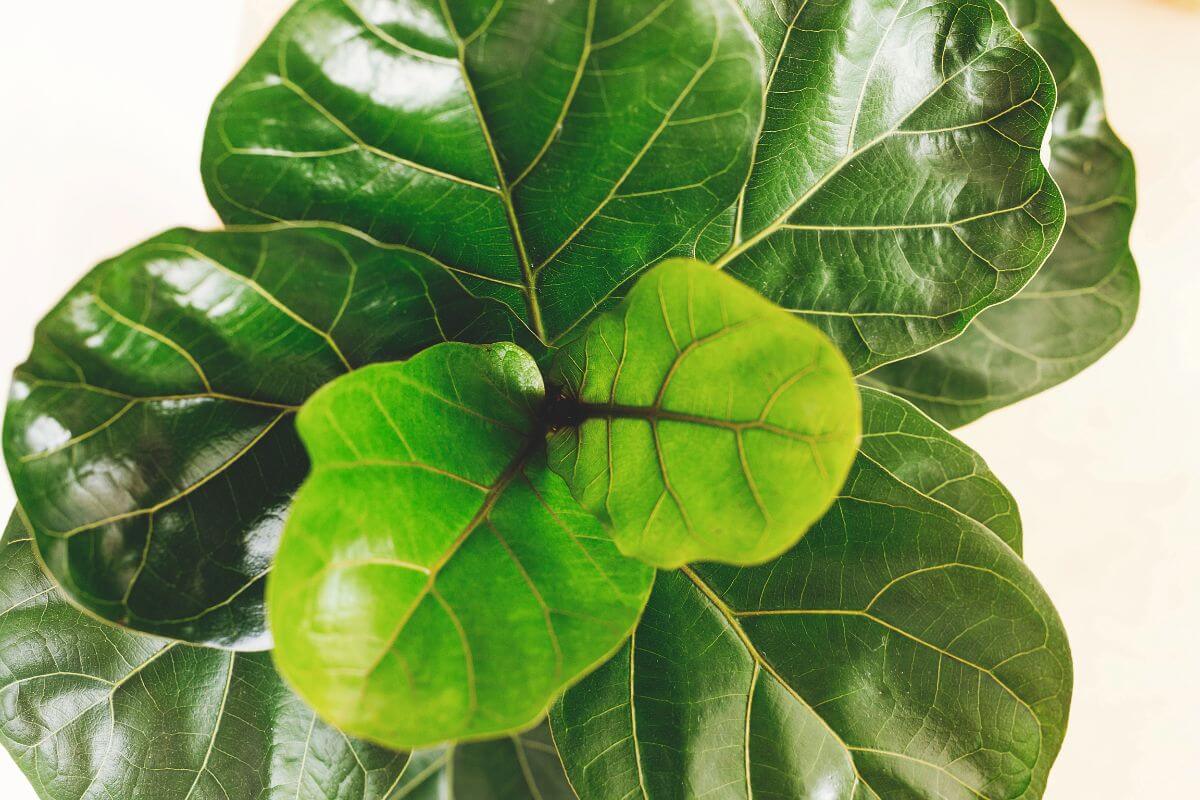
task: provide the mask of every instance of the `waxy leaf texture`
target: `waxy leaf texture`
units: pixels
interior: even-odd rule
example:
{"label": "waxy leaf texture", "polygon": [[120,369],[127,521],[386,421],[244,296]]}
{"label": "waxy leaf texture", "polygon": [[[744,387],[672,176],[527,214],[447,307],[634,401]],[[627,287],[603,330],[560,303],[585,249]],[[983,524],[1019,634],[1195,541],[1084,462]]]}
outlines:
{"label": "waxy leaf texture", "polygon": [[469,297],[446,273],[403,252],[382,250],[336,230],[261,230],[209,233],[180,230],[165,234],[95,268],[38,326],[30,359],[16,371],[4,427],[4,451],[13,481],[48,568],[75,602],[118,624],[177,639],[249,650],[269,648],[263,605],[264,587],[291,498],[308,471],[308,461],[294,429],[294,414],[321,385],[368,362],[406,357],[447,338],[486,341],[514,336],[501,308]]}
{"label": "waxy leaf texture", "polygon": [[961,333],[975,314],[1014,295],[1034,274],[1056,243],[1063,224],[1062,199],[1039,157],[1056,96],[1050,71],[993,0],[794,0],[767,4],[738,0],[642,0],[638,2],[493,0],[304,0],[289,13],[213,107],[204,156],[205,181],[214,204],[227,222],[305,221],[351,228],[385,245],[410,248],[453,273],[474,293],[502,299],[546,344],[556,344],[594,311],[616,299],[639,271],[673,254],[717,263],[789,310],[807,315],[833,338],[859,372],[926,350]]}
{"label": "waxy leaf texture", "polygon": [[1058,83],[1059,96],[1049,145],[1051,174],[1067,198],[1066,229],[1055,250],[1034,280],[1011,301],[981,314],[962,337],[929,353],[884,367],[866,377],[866,381],[908,398],[946,426],[961,426],[989,412],[1061,383],[1095,362],[1127,334],[1136,316],[1140,288],[1136,266],[1128,245],[1136,203],[1134,159],[1107,122],[1098,67],[1086,47],[1048,0],[1003,0],[1016,25],[1047,60]]}
{"label": "waxy leaf texture", "polygon": [[317,220],[355,228],[383,243],[411,247],[454,272],[472,292],[499,298],[547,342],[555,341],[637,272],[695,240],[737,192],[746,172],[761,99],[760,59],[736,6],[724,0],[676,0],[665,4],[563,0],[557,3],[414,0],[366,3],[303,0],[289,13],[217,102],[210,123],[203,168],[211,199],[226,221]]}
{"label": "waxy leaf texture", "polygon": [[93,619],[71,606],[39,567],[27,527],[14,516],[0,549],[0,739],[43,800],[387,800],[408,773],[408,757],[348,738],[322,722],[281,681],[266,653],[240,653],[199,647],[121,631]]}
{"label": "waxy leaf texture", "polygon": [[941,503],[972,518],[989,529],[1017,553],[1022,554],[1022,525],[1015,499],[991,471],[981,457],[927,416],[884,392],[864,387],[862,393],[864,400],[863,435],[858,457],[888,471],[897,480],[933,501]]}

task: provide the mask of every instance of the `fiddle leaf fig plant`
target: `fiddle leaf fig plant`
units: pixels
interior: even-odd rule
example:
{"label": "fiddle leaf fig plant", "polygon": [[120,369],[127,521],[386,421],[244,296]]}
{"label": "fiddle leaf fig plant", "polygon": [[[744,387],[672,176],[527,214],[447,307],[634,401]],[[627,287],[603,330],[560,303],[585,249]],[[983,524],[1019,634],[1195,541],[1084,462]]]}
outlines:
{"label": "fiddle leaf fig plant", "polygon": [[[654,268],[641,279],[624,304],[556,356],[549,375],[596,375],[619,405],[592,404],[592,386],[566,381],[549,400],[535,359],[515,345],[438,344],[404,363],[372,365],[334,381],[308,400],[297,423],[313,462],[311,475],[297,495],[276,561],[268,601],[279,669],[316,708],[342,729],[399,749],[494,735],[534,725],[565,687],[609,657],[631,633],[648,599],[656,565],[681,565],[701,558],[751,564],[791,547],[828,508],[846,476],[861,433],[858,392],[844,359],[822,333],[707,265],[677,259]],[[612,460],[581,471],[592,434],[592,422],[603,423]],[[623,413],[636,426],[623,431],[612,418]],[[623,357],[595,359],[597,348]],[[548,433],[553,471],[545,463]],[[601,483],[607,500],[593,496]]]}
{"label": "fiddle leaf fig plant", "polygon": [[169,231],[93,268],[45,318],[12,382],[2,446],[20,505],[0,548],[0,737],[44,800],[298,800],[595,800],[690,797],[1039,799],[1067,729],[1073,672],[1064,626],[1023,558],[1017,503],[979,456],[946,430],[1058,383],[1092,363],[1130,328],[1139,290],[1127,239],[1135,203],[1132,158],[1106,123],[1097,65],[1048,0],[298,0],[214,103],[200,173],[224,228]]}

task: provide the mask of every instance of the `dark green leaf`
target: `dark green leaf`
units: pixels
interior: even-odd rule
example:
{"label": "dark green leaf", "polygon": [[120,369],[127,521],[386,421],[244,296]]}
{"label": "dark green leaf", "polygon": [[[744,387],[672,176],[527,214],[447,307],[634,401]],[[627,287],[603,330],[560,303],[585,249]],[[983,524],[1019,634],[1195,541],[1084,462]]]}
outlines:
{"label": "dark green leaf", "polygon": [[1116,137],[1106,120],[1100,76],[1092,55],[1048,0],[1002,0],[1018,26],[1049,63],[1058,82],[1059,97],[1050,144],[1051,172],[1067,199],[1067,224],[1062,240],[1039,274],[1013,301],[983,313],[962,337],[927,354],[874,371],[866,380],[907,397],[945,425],[958,426],[1062,382],[1095,362],[1124,336],[1134,322],[1139,298],[1139,280],[1128,245],[1135,206],[1134,160],[1126,146]]}
{"label": "dark green leaf", "polygon": [[1054,85],[1046,65],[1015,31],[997,2],[925,0],[851,0],[754,3],[744,1],[769,63],[766,112],[752,172],[735,210],[733,248],[715,261],[783,306],[806,313],[834,338],[858,372],[922,351],[960,333],[976,313],[1017,293],[1051,252],[1063,225],[1062,197],[1041,164],[1039,152],[1054,104]]}
{"label": "dark green leaf", "polygon": [[788,550],[828,509],[846,477],[859,442],[862,414],[857,390],[847,362],[824,334],[707,265],[683,259],[665,262],[644,275],[620,306],[597,319],[580,337],[557,353],[550,379],[565,396],[562,402],[574,424],[559,430],[550,441],[551,466],[565,478],[577,499],[612,529],[621,552],[670,569],[698,559],[757,564]]}
{"label": "dark green leaf", "polygon": [[1022,533],[1020,517],[1014,498],[992,473],[980,456],[908,403],[874,389],[864,387],[861,391],[866,398],[862,442],[858,458],[868,460],[914,490],[931,500],[946,505],[984,525],[1020,555],[1022,551]]}
{"label": "dark green leaf", "polygon": [[18,496],[28,514],[46,563],[70,597],[93,612],[124,625],[169,637],[244,649],[270,646],[264,627],[263,587],[290,499],[309,468],[293,426],[293,412],[321,384],[371,360],[402,358],[445,338],[513,337],[502,307],[499,328],[487,322],[488,306],[467,296],[442,269],[407,251],[379,249],[345,233],[316,229],[213,233],[172,231],[98,267],[74,288],[38,327],[30,360],[17,371],[5,423],[4,450]]}
{"label": "dark green leaf", "polygon": [[857,372],[911,355],[958,335],[976,313],[1013,295],[1034,274],[1054,245],[1064,220],[1061,198],[1038,158],[1055,99],[1051,74],[993,0],[779,0],[638,0],[634,2],[446,0],[304,0],[289,14],[215,105],[207,137],[203,171],[210,196],[226,221],[324,220],[356,229],[380,242],[412,246],[460,273],[471,291],[501,299],[550,345],[626,288],[638,271],[671,255],[695,255],[723,266],[786,308],[807,314],[843,348]]}
{"label": "dark green leaf", "polygon": [[577,800],[567,779],[547,724],[543,724],[536,729],[497,740],[473,744],[461,744],[448,748],[414,753],[407,772],[390,800],[544,800]]}
{"label": "dark green leaf", "polygon": [[[1021,559],[985,526],[898,478],[909,455],[900,423],[885,447],[859,459],[837,505],[794,549],[773,562],[755,568],[703,565],[661,575],[636,634],[612,661],[566,693],[551,720],[572,783],[585,800],[619,797],[814,798],[853,800],[1040,798],[1065,729],[1071,689],[1070,653],[1058,616]],[[881,393],[864,394],[867,420],[901,420],[916,409]],[[916,457],[923,460],[926,443],[918,439]]]}
{"label": "dark green leaf", "polygon": [[14,517],[0,549],[0,739],[44,800],[283,800],[383,800],[399,783],[408,757],[350,739],[326,725],[282,684],[267,654],[243,654],[181,644],[126,632],[102,624],[70,606],[40,569],[26,527]]}
{"label": "dark green leaf", "polygon": [[496,736],[537,723],[561,690],[608,657],[631,632],[649,595],[654,570],[620,554],[594,518],[577,506],[564,483],[545,466],[543,433],[537,418],[545,396],[541,376],[534,359],[514,345],[443,344],[402,363],[374,365],[337,380],[315,395],[301,412],[298,425],[313,461],[313,473],[297,496],[276,561],[268,602],[281,672],[322,715],[343,730],[398,748]]}
{"label": "dark green leaf", "polygon": [[559,337],[639,270],[673,252],[689,251],[704,228],[729,204],[745,176],[759,103],[758,57],[735,6],[725,0],[655,2],[439,0],[360,1],[304,0],[287,16],[215,105],[204,158],[206,184],[215,206],[228,221],[331,219],[385,242],[412,245],[463,274],[472,291],[501,299],[547,340]]}

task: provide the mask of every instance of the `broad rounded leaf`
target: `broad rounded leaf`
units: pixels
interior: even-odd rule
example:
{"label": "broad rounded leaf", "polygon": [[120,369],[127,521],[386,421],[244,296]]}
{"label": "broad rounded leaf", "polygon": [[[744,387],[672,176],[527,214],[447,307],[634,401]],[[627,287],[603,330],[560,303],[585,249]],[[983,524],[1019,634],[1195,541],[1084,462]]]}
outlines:
{"label": "broad rounded leaf", "polygon": [[561,690],[601,662],[622,643],[639,618],[653,580],[653,569],[620,555],[597,522],[575,503],[563,482],[545,466],[543,435],[536,418],[544,397],[541,375],[532,357],[514,345],[444,344],[427,350],[405,363],[373,365],[332,383],[312,398],[301,413],[298,424],[313,461],[312,474],[296,497],[269,586],[269,611],[280,671],[323,716],[341,729],[387,745],[406,748],[503,734],[535,724]]}
{"label": "broad rounded leaf", "polygon": [[740,283],[697,261],[671,260],[647,273],[618,308],[606,313],[556,355],[549,380],[556,385],[568,424],[554,434],[549,445],[552,468],[564,477],[578,500],[613,530],[615,541],[624,553],[665,568],[699,560],[757,564],[787,550],[830,507],[852,464],[861,431],[861,409],[857,389],[846,361],[822,332],[782,310]]}
{"label": "broad rounded leaf", "polygon": [[570,785],[550,734],[549,723],[543,723],[538,728],[492,741],[459,745],[414,753],[404,777],[392,797],[396,800],[541,800],[578,800]]}
{"label": "broad rounded leaf", "polygon": [[501,299],[547,342],[560,336],[639,270],[674,252],[690,252],[705,226],[731,202],[745,176],[761,93],[758,52],[736,6],[727,0],[503,2],[488,0],[303,0],[282,22],[214,106],[204,158],[206,184],[214,205],[227,221],[329,220],[358,229],[382,242],[412,246],[459,272],[473,291]]}
{"label": "broad rounded leaf", "polygon": [[621,293],[639,271],[671,255],[690,255],[718,263],[786,308],[806,314],[839,344],[858,373],[925,350],[962,332],[973,315],[1016,294],[1044,261],[1062,230],[1062,201],[1038,156],[1056,98],[1050,72],[993,0],[857,0],[754,2],[747,0],[560,0],[554,3],[416,0],[306,0],[295,7],[215,104],[206,139],[204,174],[210,197],[227,222],[324,220],[358,230],[380,242],[413,247],[458,273],[472,292],[501,299],[550,345]]}
{"label": "broad rounded leaf", "polygon": [[76,603],[118,624],[173,638],[241,649],[268,648],[262,591],[291,497],[309,466],[293,427],[293,412],[322,384],[368,361],[403,358],[448,337],[480,340],[513,335],[503,308],[471,299],[442,268],[408,252],[371,247],[357,237],[331,230],[265,230],[213,233],[172,231],[97,267],[38,326],[32,354],[15,376],[4,428],[4,450],[14,484],[49,569]]}
{"label": "broad rounded leaf", "polygon": [[125,632],[100,623],[72,607],[40,569],[26,527],[13,518],[0,549],[0,737],[42,800],[384,800],[399,783],[408,757],[347,738],[320,721],[280,680],[267,654],[246,654],[192,646]]}
{"label": "broad rounded leaf", "polygon": [[[584,800],[618,797],[813,798],[848,800],[1040,798],[1066,726],[1072,681],[1069,649],[1059,618],[1029,570],[1012,549],[968,514],[929,497],[895,477],[908,454],[903,450],[860,458],[835,509],[792,550],[770,564],[749,568],[707,565],[661,574],[636,634],[610,663],[567,692],[552,716],[553,731],[573,784]],[[864,395],[868,415],[894,416],[905,403],[877,392]]]}
{"label": "broad rounded leaf", "polygon": [[1049,63],[1058,82],[1059,96],[1050,143],[1050,171],[1067,198],[1067,223],[1062,239],[1036,278],[1010,302],[983,313],[960,338],[926,354],[871,372],[866,380],[906,397],[944,424],[955,427],[1051,387],[1087,368],[1123,338],[1134,322],[1139,298],[1139,276],[1128,243],[1137,200],[1132,154],[1109,127],[1105,114],[1099,69],[1089,51],[1048,0],[1003,0],[1016,24]]}
{"label": "broad rounded leaf", "polygon": [[768,60],[766,108],[751,174],[738,203],[733,223],[734,247],[715,260],[780,304],[807,314],[835,339],[858,372],[925,350],[960,333],[975,314],[1014,295],[1034,274],[1054,247],[1063,225],[1062,199],[1040,160],[1040,150],[1055,102],[1055,87],[1048,68],[1010,23],[998,2],[926,0],[789,0],[781,3],[745,3]]}

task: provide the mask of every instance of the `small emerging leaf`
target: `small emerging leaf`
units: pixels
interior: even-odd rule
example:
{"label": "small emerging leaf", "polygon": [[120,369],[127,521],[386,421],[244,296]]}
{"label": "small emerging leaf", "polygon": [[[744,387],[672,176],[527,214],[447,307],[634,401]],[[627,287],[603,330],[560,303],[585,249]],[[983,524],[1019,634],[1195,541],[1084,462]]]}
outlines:
{"label": "small emerging leaf", "polygon": [[631,640],[611,662],[568,691],[552,715],[553,730],[572,783],[583,799],[700,797],[858,800],[1040,798],[1067,724],[1072,682],[1070,652],[1060,619],[1022,559],[972,516],[993,490],[991,481],[966,481],[980,493],[940,494],[903,475],[910,455],[924,461],[927,442],[905,435],[920,412],[903,400],[868,390],[863,405],[878,434],[890,431],[886,448],[867,444],[834,508],[799,544],[775,561],[755,567],[701,565],[660,575],[643,619]]}
{"label": "small emerging leaf", "polygon": [[101,623],[72,608],[38,566],[29,532],[15,516],[0,546],[0,711],[0,739],[43,800],[383,800],[399,785],[409,758],[344,736],[323,723],[283,684],[266,653],[245,654],[187,645],[121,631]]}
{"label": "small emerging leaf", "polygon": [[638,620],[653,580],[652,569],[620,555],[597,522],[574,502],[562,481],[545,467],[538,414],[545,392],[534,359],[515,345],[474,346],[445,343],[402,363],[370,366],[328,385],[306,405],[297,422],[314,464],[312,474],[296,497],[268,591],[268,607],[280,671],[325,717],[344,730],[397,748],[506,734],[537,722],[556,695],[618,647]]}
{"label": "small emerging leaf", "polygon": [[829,508],[851,465],[861,432],[860,401],[848,364],[824,334],[709,266],[686,260],[671,260],[644,275],[620,307],[602,316],[555,357],[551,379],[564,395],[565,414],[579,424],[560,429],[550,441],[551,462],[581,503],[612,528],[621,551],[667,569],[698,560],[757,564],[789,548]]}

